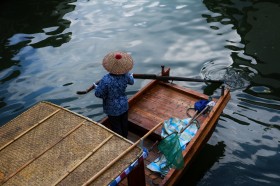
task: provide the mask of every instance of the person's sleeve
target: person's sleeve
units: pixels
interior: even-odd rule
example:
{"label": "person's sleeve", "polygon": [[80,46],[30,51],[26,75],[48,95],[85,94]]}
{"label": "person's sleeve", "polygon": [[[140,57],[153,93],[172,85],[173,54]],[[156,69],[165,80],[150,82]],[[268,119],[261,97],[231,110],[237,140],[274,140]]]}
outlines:
{"label": "person's sleeve", "polygon": [[135,81],[133,75],[133,73],[129,73],[127,74],[128,80],[128,84],[133,85]]}
{"label": "person's sleeve", "polygon": [[102,99],[106,97],[107,93],[106,83],[102,80],[101,80],[98,85],[95,89],[95,96],[99,98],[103,98]]}

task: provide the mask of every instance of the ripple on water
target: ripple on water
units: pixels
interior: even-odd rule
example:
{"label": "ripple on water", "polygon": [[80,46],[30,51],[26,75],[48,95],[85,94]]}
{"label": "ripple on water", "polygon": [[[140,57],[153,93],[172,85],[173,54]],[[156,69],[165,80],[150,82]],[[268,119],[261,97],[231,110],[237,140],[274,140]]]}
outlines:
{"label": "ripple on water", "polygon": [[224,80],[226,85],[232,90],[240,89],[244,89],[250,85],[250,77],[246,70],[248,70],[246,68],[242,69],[233,68],[231,67],[227,67],[225,63],[221,63],[214,61],[210,61],[212,62],[205,63],[201,71],[205,79],[218,80]]}

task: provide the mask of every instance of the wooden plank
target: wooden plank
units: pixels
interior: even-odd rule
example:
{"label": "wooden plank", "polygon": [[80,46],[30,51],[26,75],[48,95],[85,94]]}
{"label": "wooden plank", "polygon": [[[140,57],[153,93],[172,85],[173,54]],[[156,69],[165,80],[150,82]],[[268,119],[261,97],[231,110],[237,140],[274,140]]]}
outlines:
{"label": "wooden plank", "polygon": [[140,161],[137,167],[131,171],[127,178],[128,182],[128,186],[144,186],[146,185],[145,176],[145,171],[144,160],[142,161]]}
{"label": "wooden plank", "polygon": [[160,82],[159,83],[160,85],[170,89],[172,89],[177,92],[180,93],[184,94],[185,95],[189,95],[195,99],[208,99],[208,96],[199,92],[183,87],[179,86],[175,84]]}
{"label": "wooden plank", "polygon": [[[145,93],[139,94],[138,100],[134,102],[129,111],[129,121],[142,128],[148,130],[152,128],[156,120],[166,120],[171,117],[175,117],[183,119],[188,117],[186,113],[187,108],[193,107],[195,102],[200,99],[208,99],[209,96],[186,89],[167,83],[158,82],[157,84],[153,84],[153,86],[145,89]],[[159,136],[160,130],[155,131]],[[193,113],[192,109],[189,113]],[[199,118],[201,123],[202,118]]]}
{"label": "wooden plank", "polygon": [[161,99],[161,96],[159,96],[157,102],[155,98],[147,100],[144,99],[142,100],[149,104],[145,104],[142,102],[140,102],[136,105],[132,107],[131,108],[132,112],[134,110],[140,110],[147,113],[152,116],[167,119],[171,117],[175,117],[184,118],[186,117],[186,109],[188,105],[189,104],[184,105],[182,104],[178,104],[170,102],[166,103]]}
{"label": "wooden plank", "polygon": [[136,106],[132,108],[131,109],[129,114],[131,118],[132,117],[133,117],[133,113],[135,115],[134,117],[136,117],[135,119],[136,121],[138,117],[139,118],[138,120],[140,124],[144,123],[146,123],[141,121],[146,118],[150,120],[152,124],[153,123],[155,122],[153,121],[164,120],[162,119],[167,117],[166,116],[157,114],[155,114],[151,111],[147,109],[141,109],[141,107],[136,107]]}
{"label": "wooden plank", "polygon": [[[142,97],[141,101],[137,102],[134,106],[138,106],[137,105],[142,103],[142,107],[146,105],[148,108],[153,107],[157,109],[162,107],[162,106],[167,109],[172,110],[175,108],[182,107],[184,108],[189,107],[193,107],[193,103],[197,100],[192,100],[189,98],[187,99],[186,97],[178,96],[172,92],[172,94],[168,95],[163,94],[165,93],[147,94]],[[146,107],[142,108],[145,109],[145,108]]]}
{"label": "wooden plank", "polygon": [[[203,99],[204,98],[194,95],[187,93],[189,92],[184,92],[180,89],[174,88],[175,87],[168,84],[166,84],[160,83],[151,88],[148,92],[147,90],[146,93],[142,94],[141,101],[143,98],[147,98],[152,97],[157,98],[159,95],[167,104],[168,102],[172,103],[180,101],[181,102],[194,102],[199,99]],[[178,91],[179,90],[181,91]]]}
{"label": "wooden plank", "polygon": [[[129,114],[129,121],[147,130],[151,129],[157,121],[170,119],[170,117],[187,118],[186,112],[186,108],[193,104],[195,100],[191,102],[190,95],[187,96],[170,89],[165,89],[161,86],[156,85],[148,92],[141,95],[143,96],[139,101],[135,101],[134,105],[130,107]],[[160,135],[161,130],[159,129],[155,132]]]}

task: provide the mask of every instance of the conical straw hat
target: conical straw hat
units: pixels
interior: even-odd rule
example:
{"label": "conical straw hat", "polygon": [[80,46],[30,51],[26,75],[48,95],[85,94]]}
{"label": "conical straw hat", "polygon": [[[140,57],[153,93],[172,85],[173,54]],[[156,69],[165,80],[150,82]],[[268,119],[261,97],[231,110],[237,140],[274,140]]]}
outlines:
{"label": "conical straw hat", "polygon": [[108,54],[104,57],[102,64],[105,69],[110,73],[118,75],[127,73],[128,72],[132,69],[133,65],[133,60],[131,56],[124,52],[116,51]]}

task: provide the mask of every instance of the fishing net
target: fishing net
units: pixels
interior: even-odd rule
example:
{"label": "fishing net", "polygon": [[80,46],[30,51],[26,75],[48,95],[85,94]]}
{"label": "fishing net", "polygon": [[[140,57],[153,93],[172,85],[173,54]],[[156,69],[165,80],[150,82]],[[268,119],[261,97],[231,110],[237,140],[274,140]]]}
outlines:
{"label": "fishing net", "polygon": [[249,79],[248,72],[244,71],[245,69],[244,70],[240,69],[226,68],[228,69],[225,69],[223,78],[227,87],[231,89],[231,90],[240,89],[247,87],[249,84]]}
{"label": "fishing net", "polygon": [[212,107],[215,105],[215,101],[210,101],[213,99],[209,96],[209,100],[200,100],[195,103],[194,108],[199,114],[197,116],[197,112],[193,117],[186,121],[178,119],[179,118],[171,118],[168,120],[164,121],[164,123],[161,136],[164,137],[161,141],[158,146],[159,151],[163,154],[167,161],[166,166],[170,166],[170,167],[178,169],[182,168],[184,164],[182,152],[183,146],[187,144],[187,143],[194,135],[189,136],[184,132],[192,123],[196,123],[193,121],[201,114],[205,112],[207,108]]}
{"label": "fishing net", "polygon": [[176,133],[172,133],[161,141],[158,146],[159,151],[164,155],[167,161],[167,166],[170,166],[174,168],[179,169],[183,167],[184,163],[182,154],[182,150],[179,139],[179,135]]}
{"label": "fishing net", "polygon": [[[240,68],[226,67],[222,65],[220,65],[218,61],[214,62],[212,61],[205,64],[201,71],[201,73],[204,77],[205,80],[222,80],[224,81],[224,85],[231,90],[240,89],[246,88],[250,83],[251,80],[254,75],[254,72],[247,68]],[[209,84],[211,83],[207,83],[205,84]]]}
{"label": "fishing net", "polygon": [[[187,145],[190,141],[195,135],[198,129],[196,125],[191,125],[191,118],[180,119],[175,117],[173,119],[172,117],[164,121],[161,135],[162,139],[158,145],[157,143],[157,148],[160,152],[160,156],[158,157],[146,167],[152,171],[157,172],[164,176],[169,172],[170,168],[178,169],[183,168],[184,164],[184,160],[183,158],[182,151],[185,150]],[[195,123],[195,121],[192,122]]]}

